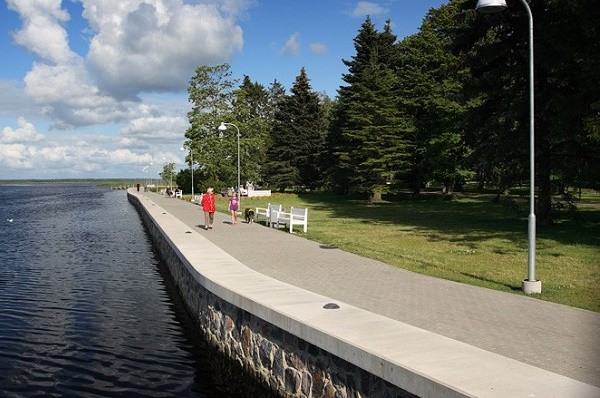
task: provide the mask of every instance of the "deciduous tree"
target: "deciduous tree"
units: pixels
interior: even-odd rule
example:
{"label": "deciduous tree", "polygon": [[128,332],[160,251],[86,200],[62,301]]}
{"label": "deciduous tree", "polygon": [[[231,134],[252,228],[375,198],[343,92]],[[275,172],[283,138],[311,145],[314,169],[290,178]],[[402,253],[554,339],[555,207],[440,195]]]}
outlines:
{"label": "deciduous tree", "polygon": [[222,185],[235,185],[237,168],[236,157],[236,138],[227,138],[222,132],[218,131],[219,124],[223,121],[228,121],[232,112],[233,92],[236,82],[231,76],[230,66],[226,64],[215,66],[198,66],[188,86],[189,102],[193,105],[188,114],[190,125],[184,136],[190,141],[185,144],[193,151],[194,160],[202,168],[207,180],[204,184],[218,187]]}

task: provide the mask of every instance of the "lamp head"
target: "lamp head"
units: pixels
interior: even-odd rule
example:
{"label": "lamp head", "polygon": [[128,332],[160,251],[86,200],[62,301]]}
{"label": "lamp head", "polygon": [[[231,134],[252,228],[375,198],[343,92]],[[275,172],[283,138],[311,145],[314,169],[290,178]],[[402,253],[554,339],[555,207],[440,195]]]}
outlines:
{"label": "lamp head", "polygon": [[220,126],[218,128],[219,131],[226,131],[227,129],[227,128],[224,122],[221,122]]}
{"label": "lamp head", "polygon": [[485,14],[489,14],[498,13],[504,11],[507,7],[506,0],[478,0],[476,7],[476,11]]}

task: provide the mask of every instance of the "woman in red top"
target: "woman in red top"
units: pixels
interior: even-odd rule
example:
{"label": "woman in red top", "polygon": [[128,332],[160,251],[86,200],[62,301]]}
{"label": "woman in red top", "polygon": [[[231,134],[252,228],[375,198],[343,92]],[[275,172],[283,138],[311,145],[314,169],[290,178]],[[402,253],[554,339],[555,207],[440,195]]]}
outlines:
{"label": "woman in red top", "polygon": [[205,221],[204,228],[205,230],[212,229],[214,218],[214,213],[216,210],[216,198],[213,191],[213,188],[209,187],[207,190],[205,195],[203,195],[201,202],[202,208],[204,212]]}

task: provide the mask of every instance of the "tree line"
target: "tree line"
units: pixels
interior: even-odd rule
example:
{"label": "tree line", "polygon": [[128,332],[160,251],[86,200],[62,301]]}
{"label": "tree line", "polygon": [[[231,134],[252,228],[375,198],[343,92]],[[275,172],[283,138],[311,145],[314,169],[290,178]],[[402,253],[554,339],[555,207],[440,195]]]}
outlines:
{"label": "tree line", "polygon": [[[480,15],[474,11],[476,0],[454,0],[428,12],[418,32],[398,41],[389,19],[379,31],[367,16],[354,39],[355,55],[342,61],[348,70],[334,100],[312,89],[306,70],[302,67],[289,92],[276,80],[266,87],[245,75],[241,82],[233,78],[228,64],[198,67],[188,86],[190,128],[184,133],[196,164],[194,180],[199,186],[233,186],[237,180],[237,129],[217,130],[221,122],[234,123],[240,130],[241,178],[277,190],[322,190],[348,194],[368,194],[376,201],[385,193],[409,189],[416,195],[429,184],[436,183],[449,193],[472,181],[481,189],[489,185],[502,195],[528,181],[529,136],[528,29],[526,12],[518,0],[508,0],[508,9],[502,14]],[[534,19],[536,162],[537,212],[539,223],[551,223],[551,196],[573,187],[600,188],[600,60],[599,9],[593,0],[529,0]],[[180,171],[176,181],[184,187],[190,184],[190,169]]]}

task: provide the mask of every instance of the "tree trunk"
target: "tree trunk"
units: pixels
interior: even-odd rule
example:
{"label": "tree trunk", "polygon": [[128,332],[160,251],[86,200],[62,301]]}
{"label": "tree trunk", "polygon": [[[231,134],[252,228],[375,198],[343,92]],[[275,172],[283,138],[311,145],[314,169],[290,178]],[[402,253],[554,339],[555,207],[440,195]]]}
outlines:
{"label": "tree trunk", "polygon": [[547,142],[543,141],[539,144],[540,150],[538,153],[538,171],[537,175],[538,185],[538,197],[536,215],[537,224],[541,226],[553,225],[553,221],[551,211],[552,192],[551,177],[551,164],[550,153]]}
{"label": "tree trunk", "polygon": [[454,182],[450,181],[445,181],[444,184],[443,188],[443,192],[444,196],[447,195],[452,195],[454,191]]}
{"label": "tree trunk", "polygon": [[380,202],[382,202],[382,191],[378,189],[373,189],[371,198],[371,202],[375,203]]}
{"label": "tree trunk", "polygon": [[485,186],[485,178],[483,173],[478,173],[478,177],[477,192],[483,193]]}

